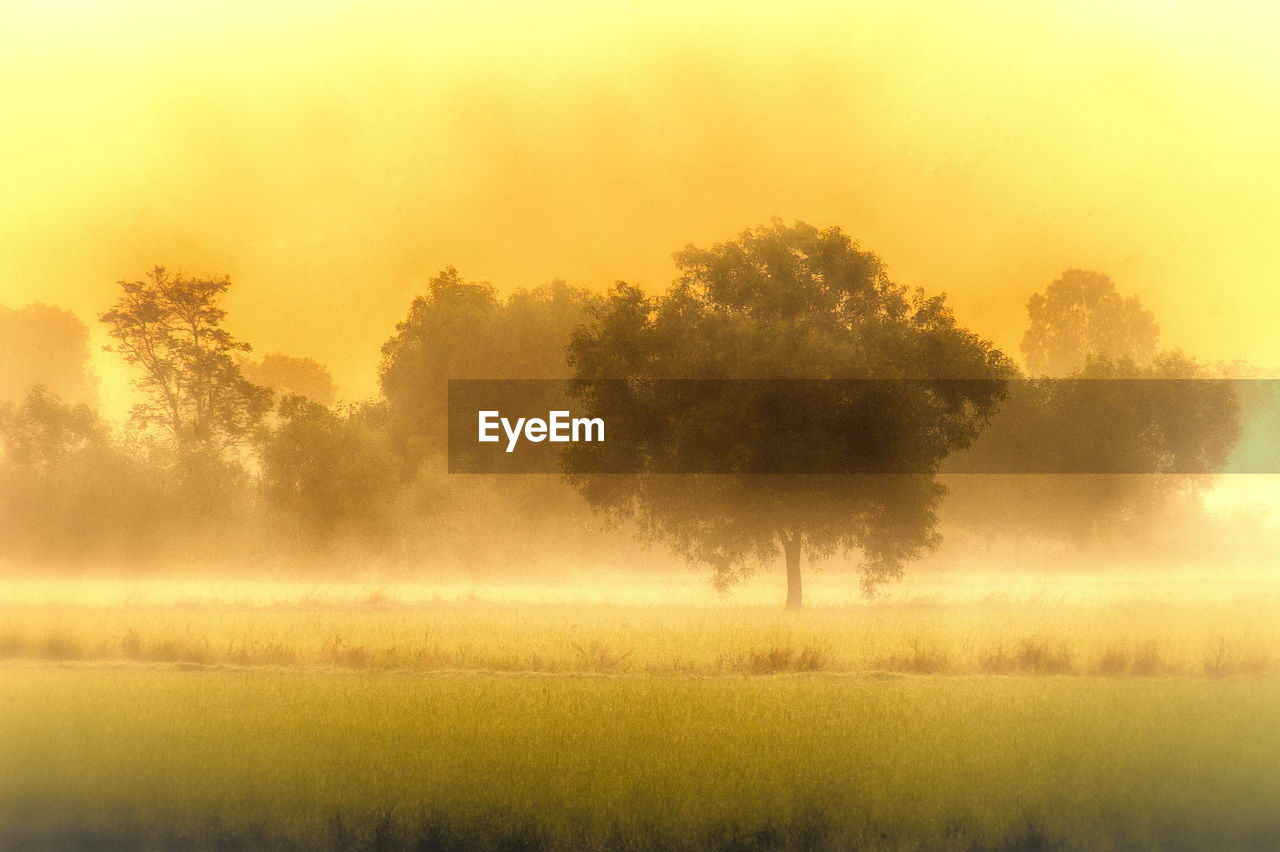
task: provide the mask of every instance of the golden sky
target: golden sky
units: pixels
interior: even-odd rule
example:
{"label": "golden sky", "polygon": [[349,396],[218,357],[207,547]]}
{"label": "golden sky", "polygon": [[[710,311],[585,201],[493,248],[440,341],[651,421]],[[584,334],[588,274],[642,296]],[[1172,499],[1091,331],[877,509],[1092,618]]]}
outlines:
{"label": "golden sky", "polygon": [[897,281],[948,293],[962,320],[1016,355],[1028,297],[1070,266],[1103,270],[1157,313],[1165,343],[1201,356],[1280,365],[1280,97],[1280,19],[1263,5],[1154,3],[703,3],[694,8],[656,3],[1,3],[0,15],[0,304],[54,303],[90,321],[114,300],[116,280],[137,278],[156,263],[197,275],[231,275],[228,327],[262,354],[275,351],[322,360],[352,395],[373,393],[378,350],[430,276],[447,264],[505,291],[558,277],[593,288],[624,279],[658,291],[674,276],[669,254],[685,244],[718,241],[775,216],[838,225],[885,259]]}

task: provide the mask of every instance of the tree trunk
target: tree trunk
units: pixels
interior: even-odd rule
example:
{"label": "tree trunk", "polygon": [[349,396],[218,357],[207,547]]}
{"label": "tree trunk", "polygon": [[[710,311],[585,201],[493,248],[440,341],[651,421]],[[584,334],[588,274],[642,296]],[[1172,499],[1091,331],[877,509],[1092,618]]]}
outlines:
{"label": "tree trunk", "polygon": [[795,532],[788,536],[784,536],[782,540],[786,562],[787,574],[787,586],[788,590],[786,607],[791,608],[800,608],[802,603],[801,552],[801,536],[799,532]]}

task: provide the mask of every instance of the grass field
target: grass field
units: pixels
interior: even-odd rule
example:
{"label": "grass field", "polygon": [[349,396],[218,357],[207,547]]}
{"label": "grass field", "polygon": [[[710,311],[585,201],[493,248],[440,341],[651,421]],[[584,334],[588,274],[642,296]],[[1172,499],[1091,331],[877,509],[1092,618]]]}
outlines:
{"label": "grass field", "polygon": [[902,601],[795,612],[756,607],[645,607],[445,601],[406,603],[382,593],[359,601],[254,605],[191,601],[176,605],[5,604],[0,619],[0,848],[577,849],[1280,849],[1280,620],[1275,599],[1052,603]]}
{"label": "grass field", "polygon": [[905,602],[787,612],[775,606],[708,608],[470,602],[399,603],[378,598],[349,604],[248,606],[198,603],[160,606],[0,606],[0,658],[60,661],[130,661],[211,665],[263,665],[430,671],[471,670],[544,673],[745,674],[804,671],[940,674],[1205,675],[1280,674],[1280,606],[1269,600],[1206,604],[1141,601],[1095,604]]}

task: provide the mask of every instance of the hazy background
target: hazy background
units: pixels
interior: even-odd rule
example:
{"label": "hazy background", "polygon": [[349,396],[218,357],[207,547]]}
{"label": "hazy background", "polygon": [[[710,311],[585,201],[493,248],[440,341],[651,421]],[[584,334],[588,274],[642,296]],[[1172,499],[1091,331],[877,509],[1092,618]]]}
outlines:
{"label": "hazy background", "polygon": [[[1110,2],[490,2],[0,1],[0,849],[1280,849],[1280,475],[1217,475],[1229,458],[1280,471],[1280,4]],[[725,393],[708,405],[654,392],[633,413],[658,458],[769,460],[767,430],[717,427],[788,414],[782,458],[841,459],[867,432],[889,460],[938,462],[939,477],[622,477],[448,474],[445,403],[448,378],[686,377],[706,377],[1061,377],[1152,380],[1080,405],[1100,383],[1046,381],[981,425],[982,388],[895,397],[857,431],[849,394]],[[972,475],[1042,460],[1050,470],[1162,469],[1157,475]],[[1225,391],[1222,376],[1257,379],[1252,408]]]}
{"label": "hazy background", "polygon": [[[124,360],[101,350],[108,337],[96,317],[116,300],[119,280],[138,280],[157,263],[193,277],[230,276],[226,329],[254,346],[254,360],[279,353],[306,361],[319,383],[305,393],[325,405],[377,398],[379,351],[443,268],[456,266],[461,280],[492,282],[501,298],[557,279],[598,294],[620,279],[660,293],[676,273],[670,254],[689,243],[706,246],[775,217],[838,226],[883,259],[896,282],[947,295],[959,321],[1019,361],[1029,298],[1070,269],[1098,270],[1156,317],[1161,351],[1180,349],[1203,363],[1246,362],[1257,376],[1280,364],[1276,332],[1280,169],[1280,60],[1272,48],[1280,14],[1258,4],[1096,3],[698,4],[447,3],[443,4],[170,4],[6,3],[0,42],[0,175],[0,307],[45,303],[75,313],[89,333],[57,311],[2,320],[71,343],[23,376],[89,355],[92,374],[55,387],[66,403],[87,402],[117,429],[134,401]],[[398,527],[379,560],[419,560],[422,542],[449,563],[586,560],[633,550],[576,505],[548,526],[537,513],[568,493],[552,483],[509,494],[491,485],[419,478],[388,498],[396,515],[428,525],[420,535]],[[1117,541],[1161,560],[1221,535],[1204,514],[1237,524],[1229,557],[1246,560],[1275,538],[1275,486],[1265,477],[1229,477],[1191,491],[1174,514],[1164,502],[1113,502],[1105,553],[1127,560]],[[138,467],[137,448],[111,449],[99,496],[77,492],[91,506],[117,499],[119,482],[137,480],[137,522],[164,511],[170,498]],[[519,529],[504,543],[481,531],[459,551],[457,533],[514,505],[550,542],[582,539],[583,550],[537,551]],[[989,494],[951,501],[962,526],[947,538],[985,561],[991,546]],[[373,408],[339,427],[314,411],[313,428],[338,430],[373,457],[382,426]],[[1136,504],[1180,533],[1162,555],[1132,535]],[[261,505],[261,488],[233,485],[248,515]],[[248,379],[282,389],[261,361],[244,365]],[[65,467],[59,488],[89,482],[89,474]],[[1003,528],[1019,561],[1023,534]],[[1031,518],[1032,539],[1045,533],[1043,516]],[[1077,529],[1050,534],[1082,543]],[[1069,523],[1089,517],[1081,502]],[[233,557],[252,567],[255,552]]]}
{"label": "hazy background", "polygon": [[[7,3],[0,41],[0,123],[0,304],[45,301],[73,310],[93,326],[123,277],[132,280],[157,263],[195,275],[231,275],[228,328],[259,351],[314,357],[329,367],[348,398],[373,394],[378,350],[427,278],[447,263],[506,292],[555,278],[596,289],[622,278],[656,291],[673,276],[669,253],[689,242],[704,244],[776,215],[838,225],[884,258],[897,281],[948,294],[961,320],[1016,357],[1028,296],[1070,266],[1103,270],[1157,314],[1164,344],[1210,359],[1279,362],[1273,319],[1280,310],[1277,191],[1280,58],[1272,48],[1278,13],[1262,4],[1095,3],[699,4],[395,4]],[[99,355],[103,407],[116,416],[128,409],[121,365]]]}

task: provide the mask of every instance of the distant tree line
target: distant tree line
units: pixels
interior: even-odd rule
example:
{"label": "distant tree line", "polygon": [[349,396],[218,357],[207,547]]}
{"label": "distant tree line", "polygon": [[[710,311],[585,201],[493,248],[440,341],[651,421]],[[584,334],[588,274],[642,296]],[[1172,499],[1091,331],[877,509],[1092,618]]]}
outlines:
{"label": "distant tree line", "polygon": [[[635,395],[606,399],[591,396],[589,379],[702,378],[1193,378],[1215,374],[1180,352],[1159,350],[1156,318],[1102,274],[1073,269],[1030,298],[1022,353],[1027,370],[959,322],[944,299],[894,283],[880,259],[834,228],[774,222],[708,248],[688,247],[675,255],[679,276],[667,292],[653,297],[626,283],[600,294],[557,281],[502,296],[493,285],[465,280],[452,266],[431,279],[382,349],[378,399],[341,403],[328,370],[313,360],[272,353],[260,359],[227,330],[222,302],[229,279],[187,277],[158,267],[139,280],[120,282],[117,300],[99,315],[115,353],[133,367],[137,400],[127,424],[114,428],[99,417],[86,326],[70,313],[45,306],[0,310],[0,556],[17,563],[70,565],[267,564],[278,558],[362,554],[412,570],[423,563],[535,565],[542,561],[607,559],[628,549],[613,527],[665,545],[684,561],[706,567],[724,589],[762,564],[785,565],[789,604],[801,603],[801,563],[849,553],[870,590],[951,535],[986,543],[1057,542],[1079,553],[1140,537],[1171,511],[1194,513],[1206,477],[947,476],[955,452],[996,460],[1003,453],[1053,452],[1064,430],[1094,430],[1116,452],[1220,463],[1240,432],[1229,405],[1189,430],[1171,422],[1117,430],[1114,412],[1086,411],[1051,388],[1006,407],[1002,394],[973,390],[951,399],[925,394],[886,408],[883,450],[933,471],[911,476],[704,476],[593,476],[588,456],[566,455],[566,476],[449,476],[445,471],[447,381],[451,378],[578,379],[579,404],[610,416],[652,420],[650,454],[689,452],[673,423],[734,415],[763,400],[721,399],[713,406]],[[803,422],[817,424],[780,453],[839,453],[850,399],[833,396],[805,399]],[[748,456],[760,450],[744,437],[724,450]]]}

